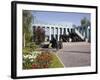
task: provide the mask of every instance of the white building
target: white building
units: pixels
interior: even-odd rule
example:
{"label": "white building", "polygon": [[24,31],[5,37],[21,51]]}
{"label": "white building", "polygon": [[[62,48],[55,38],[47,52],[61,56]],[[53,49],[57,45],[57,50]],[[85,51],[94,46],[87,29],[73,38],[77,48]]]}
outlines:
{"label": "white building", "polygon": [[[67,26],[65,23],[64,25],[60,24],[34,24],[32,25],[33,29],[33,32],[35,28],[40,27],[44,29],[45,31],[45,41],[50,41],[53,37],[57,40],[59,41],[61,35],[65,34],[70,36],[70,39],[71,37],[73,41],[78,41],[78,38],[80,40],[81,38],[81,41],[84,41],[88,39],[89,42],[90,40],[90,29],[87,27],[82,27],[84,26],[78,27],[73,27],[73,24],[71,23],[67,23]],[[74,33],[74,37],[73,34],[72,33]]]}
{"label": "white building", "polygon": [[45,41],[49,41],[48,40],[50,41],[52,38],[53,37],[57,39],[59,42],[60,35],[67,34],[68,36],[68,31],[69,31],[73,28],[71,23],[66,25],[56,24],[35,24],[31,25],[34,27],[32,28],[41,27],[45,30]]}

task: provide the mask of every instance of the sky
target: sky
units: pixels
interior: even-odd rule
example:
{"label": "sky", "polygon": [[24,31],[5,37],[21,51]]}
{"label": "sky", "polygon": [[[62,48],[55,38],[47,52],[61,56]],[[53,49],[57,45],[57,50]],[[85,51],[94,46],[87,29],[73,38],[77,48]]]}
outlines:
{"label": "sky", "polygon": [[46,11],[32,11],[32,15],[35,16],[35,23],[42,23],[55,24],[66,24],[68,23],[66,22],[71,23],[77,26],[80,26],[82,24],[80,23],[81,19],[83,19],[85,16],[90,22],[91,16],[90,18],[90,13],[80,13],[66,12],[60,12]]}

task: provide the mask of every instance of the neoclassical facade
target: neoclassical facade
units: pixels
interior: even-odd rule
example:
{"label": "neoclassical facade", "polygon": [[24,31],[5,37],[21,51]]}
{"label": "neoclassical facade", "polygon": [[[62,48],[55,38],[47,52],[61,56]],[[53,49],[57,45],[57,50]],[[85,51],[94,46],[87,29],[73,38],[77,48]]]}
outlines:
{"label": "neoclassical facade", "polygon": [[[35,28],[40,27],[44,29],[45,31],[45,41],[49,41],[54,37],[58,42],[59,40],[61,35],[65,34],[71,36],[70,38],[75,39],[75,37],[77,42],[77,38],[79,38],[83,41],[87,40],[90,41],[90,27],[85,26],[84,28],[83,26],[77,27],[73,27],[73,24],[62,25],[60,24],[34,24],[32,25],[33,29],[33,33],[35,29]],[[75,34],[72,34],[73,33]]]}
{"label": "neoclassical facade", "polygon": [[59,42],[60,36],[60,35],[67,34],[68,35],[69,34],[68,31],[69,31],[73,28],[72,25],[72,24],[67,25],[53,24],[33,24],[33,26],[32,24],[33,28],[40,27],[44,29],[45,31],[45,41],[50,41],[52,38],[53,37],[57,39]]}

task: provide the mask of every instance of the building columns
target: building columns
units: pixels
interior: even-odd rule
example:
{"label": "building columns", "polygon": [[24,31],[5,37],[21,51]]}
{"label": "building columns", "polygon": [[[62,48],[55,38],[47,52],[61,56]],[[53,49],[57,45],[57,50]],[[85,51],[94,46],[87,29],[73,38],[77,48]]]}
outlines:
{"label": "building columns", "polygon": [[64,28],[62,28],[62,36],[64,32]]}
{"label": "building columns", "polygon": [[57,33],[58,37],[58,41],[59,41],[60,35],[60,28],[58,28],[58,35]]}
{"label": "building columns", "polygon": [[51,40],[51,27],[49,27],[49,40]]}
{"label": "building columns", "polygon": [[66,27],[66,35],[68,35],[68,31]]}
{"label": "building columns", "polygon": [[55,37],[56,34],[55,35],[56,30],[55,26],[53,29],[54,29],[54,38],[56,38],[56,35]]}

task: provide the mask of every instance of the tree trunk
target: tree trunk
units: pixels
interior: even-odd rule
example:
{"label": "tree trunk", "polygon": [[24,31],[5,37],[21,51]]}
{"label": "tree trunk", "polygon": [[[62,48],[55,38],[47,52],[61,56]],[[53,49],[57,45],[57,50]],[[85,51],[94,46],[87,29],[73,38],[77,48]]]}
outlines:
{"label": "tree trunk", "polygon": [[24,42],[23,44],[25,49],[25,33],[24,34],[24,38],[23,42]]}

